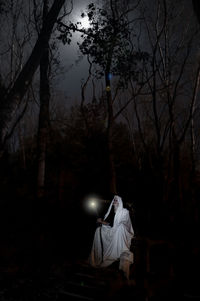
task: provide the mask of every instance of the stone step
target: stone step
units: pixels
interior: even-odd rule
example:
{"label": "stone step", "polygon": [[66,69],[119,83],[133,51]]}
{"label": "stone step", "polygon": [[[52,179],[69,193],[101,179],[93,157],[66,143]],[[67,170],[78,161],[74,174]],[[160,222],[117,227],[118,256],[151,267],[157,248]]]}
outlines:
{"label": "stone step", "polygon": [[108,286],[107,283],[103,277],[103,275],[99,274],[99,271],[92,268],[87,265],[83,265],[79,264],[72,267],[66,273],[66,277],[63,285],[58,289],[59,300],[65,300],[64,298],[71,300],[96,300],[104,296]]}
{"label": "stone step", "polygon": [[71,292],[67,290],[62,289],[61,291],[60,289],[58,296],[59,294],[58,300],[61,301],[63,296],[63,300],[79,300],[92,301],[96,299],[94,297],[90,297],[86,296],[83,294],[72,292]]}

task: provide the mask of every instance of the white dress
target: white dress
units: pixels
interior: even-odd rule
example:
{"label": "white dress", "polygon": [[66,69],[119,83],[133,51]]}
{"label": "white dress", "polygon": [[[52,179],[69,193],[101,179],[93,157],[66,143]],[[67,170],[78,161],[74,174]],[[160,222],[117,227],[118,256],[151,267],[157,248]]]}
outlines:
{"label": "white dress", "polygon": [[119,205],[115,214],[113,225],[113,228],[107,225],[103,225],[97,228],[95,232],[94,239],[90,256],[89,260],[90,264],[94,267],[106,267],[116,261],[119,261],[119,269],[123,270],[126,277],[129,278],[129,267],[132,262],[133,264],[133,254],[130,250],[131,241],[134,235],[134,233],[128,209],[123,208],[123,204],[121,199],[119,196],[115,196],[111,203],[109,209],[104,217],[104,221],[108,216],[112,207],[114,199],[117,199]]}

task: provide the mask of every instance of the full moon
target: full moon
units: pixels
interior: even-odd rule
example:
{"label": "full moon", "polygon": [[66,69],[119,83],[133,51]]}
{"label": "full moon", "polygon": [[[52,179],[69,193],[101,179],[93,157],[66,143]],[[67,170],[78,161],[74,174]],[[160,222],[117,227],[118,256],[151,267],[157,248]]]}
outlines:
{"label": "full moon", "polygon": [[90,25],[89,20],[87,16],[83,16],[85,17],[82,17],[77,21],[81,22],[81,26],[85,28],[86,29],[90,27]]}

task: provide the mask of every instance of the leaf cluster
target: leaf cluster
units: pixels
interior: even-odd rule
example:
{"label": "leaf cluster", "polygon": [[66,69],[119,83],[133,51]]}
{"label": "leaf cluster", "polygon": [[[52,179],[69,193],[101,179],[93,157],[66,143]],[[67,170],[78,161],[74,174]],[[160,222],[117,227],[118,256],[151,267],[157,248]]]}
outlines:
{"label": "leaf cluster", "polygon": [[111,73],[115,76],[118,76],[122,85],[124,85],[129,78],[137,81],[138,77],[137,66],[139,62],[148,60],[148,52],[136,51],[133,42],[135,36],[133,33],[132,23],[129,19],[128,13],[122,13],[118,10],[116,15],[111,8],[106,9],[101,7],[97,7],[93,2],[87,6],[86,11],[80,16],[83,18],[87,17],[90,24],[89,28],[79,27],[81,22],[74,23],[70,22],[67,26],[63,24],[59,24],[60,39],[62,40],[64,44],[71,42],[72,33],[77,31],[81,33],[83,41],[78,43],[81,53],[90,57],[90,61],[96,66],[96,77],[100,78],[106,74]]}

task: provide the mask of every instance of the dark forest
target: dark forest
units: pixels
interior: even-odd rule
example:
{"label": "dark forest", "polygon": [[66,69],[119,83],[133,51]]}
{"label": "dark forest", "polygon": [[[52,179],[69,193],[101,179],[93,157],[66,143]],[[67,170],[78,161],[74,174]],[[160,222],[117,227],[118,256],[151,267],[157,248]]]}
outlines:
{"label": "dark forest", "polygon": [[[200,300],[199,282],[200,256],[200,139],[199,133],[200,101],[199,95],[200,73],[199,43],[200,39],[200,10],[198,1],[144,0],[125,1],[117,0],[85,2],[84,11],[80,10],[78,16],[73,13],[85,1],[51,0],[0,0],[0,225],[0,272],[0,300],[83,300],[113,299],[120,298],[140,300],[167,300],[179,297],[183,300]],[[98,216],[103,216],[109,203],[115,195],[119,195],[130,214],[135,234],[131,247],[134,254],[134,261],[130,270],[130,279],[128,283],[121,278],[115,265],[104,271],[94,271],[85,265],[91,246],[96,224],[97,215],[88,211],[85,204],[91,195],[99,199],[100,205]],[[59,49],[67,49],[75,42],[76,66],[83,60],[88,64],[81,79],[73,83],[79,93],[78,101],[66,79],[64,90],[67,96],[62,97],[58,84],[59,78],[70,77],[70,68],[68,71]],[[82,284],[76,288],[79,297],[69,291],[67,284],[78,271],[86,274],[86,268],[99,290],[101,279],[107,279],[106,294],[92,292],[90,297],[82,290],[87,280],[80,280]],[[72,61],[69,51],[68,62]]]}

